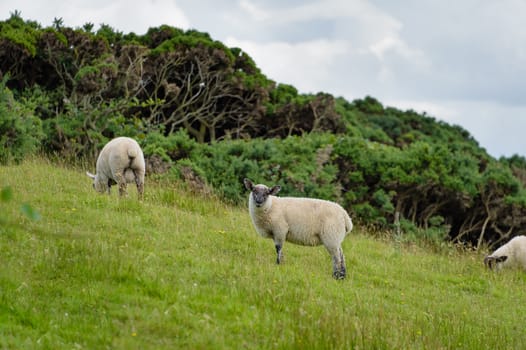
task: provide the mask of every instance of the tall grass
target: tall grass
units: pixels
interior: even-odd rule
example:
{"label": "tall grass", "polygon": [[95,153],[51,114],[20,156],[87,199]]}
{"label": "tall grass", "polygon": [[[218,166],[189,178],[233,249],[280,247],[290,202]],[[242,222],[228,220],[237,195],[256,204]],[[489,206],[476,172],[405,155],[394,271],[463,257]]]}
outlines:
{"label": "tall grass", "polygon": [[[373,238],[358,228],[344,243],[349,277],[343,281],[332,280],[330,257],[324,249],[284,245],[285,263],[277,267],[272,242],[259,237],[253,229],[246,209],[228,206],[213,198],[191,194],[181,184],[147,179],[144,202],[137,202],[135,188],[129,188],[129,198],[119,199],[116,192],[109,196],[96,194],[82,169],[70,168],[42,159],[34,159],[17,166],[0,167],[0,189],[10,186],[12,199],[0,203],[0,348],[19,349],[185,349],[522,349],[526,343],[524,328],[526,317],[526,276],[520,270],[494,274],[483,269],[480,255],[449,250],[438,253],[413,245],[398,244],[394,241]],[[19,209],[26,202],[39,213],[40,220],[33,220]]]}

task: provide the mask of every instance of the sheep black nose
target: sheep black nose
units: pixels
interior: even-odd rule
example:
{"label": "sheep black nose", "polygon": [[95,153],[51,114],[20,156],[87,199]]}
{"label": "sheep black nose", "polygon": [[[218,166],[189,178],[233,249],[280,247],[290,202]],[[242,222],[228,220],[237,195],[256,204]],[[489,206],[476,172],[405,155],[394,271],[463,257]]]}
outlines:
{"label": "sheep black nose", "polygon": [[262,196],[258,194],[254,194],[253,197],[255,203],[258,207],[262,205],[265,201],[265,197]]}

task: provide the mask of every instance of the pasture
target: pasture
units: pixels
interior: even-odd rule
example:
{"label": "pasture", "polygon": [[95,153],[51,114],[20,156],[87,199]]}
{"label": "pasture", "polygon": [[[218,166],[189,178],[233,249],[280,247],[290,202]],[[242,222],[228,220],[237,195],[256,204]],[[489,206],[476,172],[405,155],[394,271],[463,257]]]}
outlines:
{"label": "pasture", "polygon": [[0,167],[0,189],[9,189],[0,204],[0,349],[15,349],[494,349],[523,349],[526,343],[526,274],[520,271],[508,271],[497,274],[484,270],[482,253],[460,252],[451,247],[437,251],[421,245],[405,244],[391,238],[375,238],[358,225],[343,244],[348,270],[347,280],[333,280],[330,258],[323,247],[303,247],[285,243],[284,264],[276,266],[273,243],[258,236],[252,225],[246,208],[227,205],[213,197],[191,193],[182,183],[146,178],[144,202],[137,202],[135,186],[128,186],[129,198],[119,199],[115,187],[111,196],[96,194],[82,167],[70,167],[39,158],[14,165]]}

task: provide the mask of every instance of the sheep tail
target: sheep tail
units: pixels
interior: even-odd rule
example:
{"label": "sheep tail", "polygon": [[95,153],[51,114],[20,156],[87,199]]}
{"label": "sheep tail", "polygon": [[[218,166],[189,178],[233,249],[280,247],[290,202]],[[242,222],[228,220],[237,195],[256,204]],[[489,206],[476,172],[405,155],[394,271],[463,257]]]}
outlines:
{"label": "sheep tail", "polygon": [[[133,170],[132,166],[133,162],[137,156],[138,154],[136,149],[132,148],[131,148],[127,151],[129,163],[128,166],[128,168]],[[134,175],[136,175],[135,172],[136,171],[133,171]]]}
{"label": "sheep tail", "polygon": [[345,224],[346,234],[347,234],[352,230],[353,226],[351,219],[348,214],[346,215],[345,216]]}
{"label": "sheep tail", "polygon": [[131,148],[127,151],[129,159],[132,160],[136,158],[138,154],[137,155],[137,150],[133,148]]}

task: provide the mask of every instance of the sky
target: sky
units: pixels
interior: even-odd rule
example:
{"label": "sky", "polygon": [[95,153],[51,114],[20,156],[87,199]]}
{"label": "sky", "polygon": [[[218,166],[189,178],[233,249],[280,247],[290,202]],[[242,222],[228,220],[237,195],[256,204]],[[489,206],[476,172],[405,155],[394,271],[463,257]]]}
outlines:
{"label": "sky", "polygon": [[5,20],[17,9],[23,19],[36,21],[45,27],[52,25],[55,18],[62,18],[64,26],[78,27],[92,22],[97,30],[102,23],[125,33],[144,34],[150,28],[165,24],[183,29],[197,29],[230,47],[239,47],[250,55],[264,74],[275,82],[293,85],[302,93],[326,92],[350,101],[368,96],[374,97],[384,105],[406,110],[411,109],[464,128],[494,157],[518,155],[526,157],[526,66],[526,0],[462,0],[456,1],[430,0],[206,0],[67,0],[1,0],[0,5],[0,19]]}

